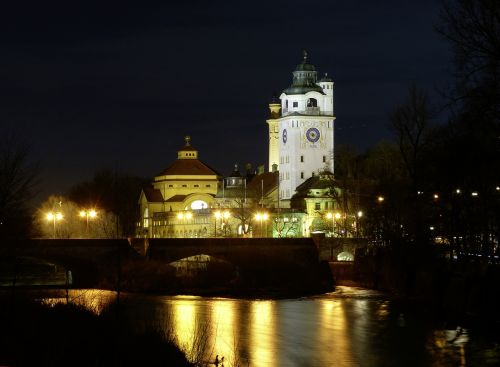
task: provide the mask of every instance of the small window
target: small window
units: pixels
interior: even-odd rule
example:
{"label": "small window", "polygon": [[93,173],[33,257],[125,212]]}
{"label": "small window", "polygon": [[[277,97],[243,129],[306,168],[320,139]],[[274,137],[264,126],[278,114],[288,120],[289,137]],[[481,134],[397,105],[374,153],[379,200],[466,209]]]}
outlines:
{"label": "small window", "polygon": [[185,184],[183,184],[182,187],[187,187],[187,185]]}
{"label": "small window", "polygon": [[197,184],[195,184],[194,187],[199,187],[199,185]]}
{"label": "small window", "polygon": [[315,210],[320,210],[321,208],[321,204],[318,202],[316,202],[315,205]]}
{"label": "small window", "polygon": [[300,178],[303,179],[304,179],[304,172],[301,172],[300,174]]}
{"label": "small window", "polygon": [[300,156],[300,162],[304,162],[304,156]]}
{"label": "small window", "polygon": [[293,102],[293,106],[294,108],[298,107],[298,102]]}
{"label": "small window", "polygon": [[323,162],[326,162],[326,156],[323,156]]}
{"label": "small window", "polygon": [[312,171],[312,177],[316,176],[315,175],[314,171],[313,173]]}
{"label": "small window", "polygon": [[171,185],[170,183],[168,187],[173,187],[172,183]]}
{"label": "small window", "polygon": [[288,108],[288,100],[285,100],[285,108]]}
{"label": "small window", "polygon": [[211,185],[209,184],[207,184],[206,187],[211,187]]}

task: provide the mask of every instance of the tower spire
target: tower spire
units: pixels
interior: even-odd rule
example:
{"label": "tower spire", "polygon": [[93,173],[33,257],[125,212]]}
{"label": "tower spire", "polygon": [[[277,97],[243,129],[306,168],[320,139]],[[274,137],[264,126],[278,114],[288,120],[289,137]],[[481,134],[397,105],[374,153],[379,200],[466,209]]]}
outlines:
{"label": "tower spire", "polygon": [[307,63],[308,59],[307,61],[308,57],[308,53],[307,50],[304,49],[303,52],[303,62],[304,64]]}

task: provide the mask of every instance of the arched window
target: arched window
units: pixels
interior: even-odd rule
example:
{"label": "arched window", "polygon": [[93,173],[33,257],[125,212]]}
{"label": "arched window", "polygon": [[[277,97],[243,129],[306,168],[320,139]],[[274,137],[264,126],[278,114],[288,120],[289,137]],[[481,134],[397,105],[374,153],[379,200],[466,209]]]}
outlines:
{"label": "arched window", "polygon": [[191,208],[191,210],[197,210],[206,209],[208,208],[208,204],[205,201],[201,200],[196,200],[192,202],[190,206]]}
{"label": "arched window", "polygon": [[307,101],[307,107],[317,107],[317,100],[314,98],[309,98]]}
{"label": "arched window", "polygon": [[144,213],[143,220],[144,226],[143,224],[144,228],[148,228],[149,226],[149,212],[148,208],[145,208]]}

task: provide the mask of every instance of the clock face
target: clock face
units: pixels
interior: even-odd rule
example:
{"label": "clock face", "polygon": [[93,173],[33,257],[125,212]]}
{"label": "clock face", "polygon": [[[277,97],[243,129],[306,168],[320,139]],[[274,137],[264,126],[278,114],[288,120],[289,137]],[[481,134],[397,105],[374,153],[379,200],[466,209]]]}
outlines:
{"label": "clock face", "polygon": [[320,138],[320,133],[318,129],[316,128],[309,128],[306,132],[306,139],[312,143],[316,143]]}
{"label": "clock face", "polygon": [[287,131],[288,130],[284,129],[282,135],[283,144],[284,143],[288,142],[287,141]]}

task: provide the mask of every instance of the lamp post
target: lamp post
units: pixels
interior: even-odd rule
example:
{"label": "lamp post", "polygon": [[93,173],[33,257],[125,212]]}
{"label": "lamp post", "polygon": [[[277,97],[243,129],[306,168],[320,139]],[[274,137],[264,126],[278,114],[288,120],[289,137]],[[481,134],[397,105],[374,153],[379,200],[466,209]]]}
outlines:
{"label": "lamp post", "polygon": [[335,229],[336,219],[340,219],[341,218],[341,214],[337,212],[338,213],[333,212],[329,212],[326,214],[326,218],[332,220],[332,237],[336,236],[335,235]]}
{"label": "lamp post", "polygon": [[356,237],[359,238],[360,230],[359,231],[361,217],[363,216],[363,212],[362,211],[358,211],[356,218]]}
{"label": "lamp post", "polygon": [[63,219],[63,216],[61,212],[50,212],[46,214],[46,218],[48,222],[52,221],[53,223],[53,237],[55,240],[56,236],[56,221],[59,221]]}
{"label": "lamp post", "polygon": [[217,220],[221,218],[222,216],[222,212],[220,210],[216,210],[214,214],[215,219],[214,222],[214,237],[217,238]]}
{"label": "lamp post", "polygon": [[192,213],[187,211],[185,212],[180,212],[177,214],[177,218],[183,223],[184,231],[184,237],[186,237],[186,221],[192,219]]}
{"label": "lamp post", "polygon": [[[263,234],[263,222],[268,220],[269,218],[269,216],[267,212],[259,212],[255,215],[255,219],[260,222],[260,237],[264,237]],[[267,221],[266,224],[267,226]]]}
{"label": "lamp post", "polygon": [[215,221],[214,230],[214,236],[217,237],[217,220],[220,219],[221,221],[221,228],[224,228],[224,235],[226,235],[226,225],[228,220],[231,216],[231,212],[227,210],[221,211],[222,210],[218,210],[214,212]]}
{"label": "lamp post", "polygon": [[92,219],[96,218],[97,214],[97,213],[94,209],[90,209],[88,210],[81,210],[79,214],[80,217],[82,218],[86,218],[86,233],[87,239],[89,236],[89,218]]}

